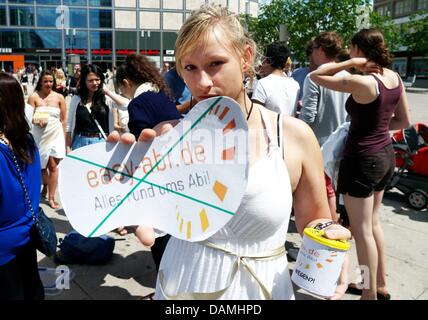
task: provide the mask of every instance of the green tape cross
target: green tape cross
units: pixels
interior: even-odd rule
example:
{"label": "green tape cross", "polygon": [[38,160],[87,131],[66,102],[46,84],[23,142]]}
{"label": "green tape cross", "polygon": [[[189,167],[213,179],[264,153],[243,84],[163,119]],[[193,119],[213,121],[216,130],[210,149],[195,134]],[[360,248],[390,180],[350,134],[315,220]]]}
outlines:
{"label": "green tape cross", "polygon": [[163,160],[184,138],[206,115],[222,98],[221,96],[212,103],[212,104],[191,126],[170,148],[156,163],[144,176],[142,179],[139,179],[128,175],[113,169],[104,167],[100,165],[74,156],[68,155],[66,156],[68,157],[100,167],[104,168],[111,171],[127,176],[134,179],[138,181],[138,182],[125,196],[107,215],[95,228],[89,235],[90,238],[111,216],[123,203],[134,191],[143,182],[169,191],[173,193],[184,197],[199,203],[201,203],[224,212],[232,215],[236,214],[226,210],[189,196],[168,189],[146,181],[146,179],[156,168]]}

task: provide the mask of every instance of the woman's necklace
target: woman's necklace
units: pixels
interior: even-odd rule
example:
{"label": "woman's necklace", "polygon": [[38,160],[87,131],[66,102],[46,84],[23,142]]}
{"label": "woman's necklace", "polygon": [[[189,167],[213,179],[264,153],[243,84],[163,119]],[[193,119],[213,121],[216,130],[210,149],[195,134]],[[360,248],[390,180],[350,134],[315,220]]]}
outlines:
{"label": "woman's necklace", "polygon": [[50,92],[48,92],[44,98],[39,94],[39,96],[42,101],[45,105],[48,105],[47,101],[51,100],[47,98],[51,97],[50,96],[52,92],[51,90]]}
{"label": "woman's necklace", "polygon": [[249,119],[253,109],[253,101],[251,102],[251,106],[249,111],[248,111],[246,103],[246,99],[244,97],[244,104],[247,115],[246,121],[247,120],[248,122],[248,118]]}

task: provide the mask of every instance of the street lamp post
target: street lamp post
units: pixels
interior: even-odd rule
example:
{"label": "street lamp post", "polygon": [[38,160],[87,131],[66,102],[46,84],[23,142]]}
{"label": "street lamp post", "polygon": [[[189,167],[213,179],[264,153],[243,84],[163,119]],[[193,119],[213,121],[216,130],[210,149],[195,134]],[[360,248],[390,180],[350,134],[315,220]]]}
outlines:
{"label": "street lamp post", "polygon": [[285,42],[287,44],[288,44],[289,38],[289,34],[287,28],[288,27],[284,24],[280,24],[282,25],[279,25],[279,40]]}
{"label": "street lamp post", "polygon": [[[151,34],[150,35],[150,30],[146,30],[141,30],[141,37],[144,38],[144,51],[146,56],[147,54],[147,38],[150,38]],[[145,37],[145,31],[146,31],[147,35]]]}
{"label": "street lamp post", "polygon": [[71,36],[69,30],[67,27],[66,31],[66,35],[68,39],[69,46],[71,47],[71,51],[73,54],[73,50],[75,45],[76,29],[74,28],[72,29]]}

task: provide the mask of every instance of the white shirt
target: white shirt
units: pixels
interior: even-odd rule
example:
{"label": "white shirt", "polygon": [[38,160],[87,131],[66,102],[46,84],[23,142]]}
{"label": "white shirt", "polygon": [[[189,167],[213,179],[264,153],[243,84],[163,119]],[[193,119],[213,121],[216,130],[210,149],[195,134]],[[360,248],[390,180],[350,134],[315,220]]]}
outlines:
{"label": "white shirt", "polygon": [[298,83],[293,78],[271,74],[270,75],[258,81],[253,93],[252,100],[262,103],[266,108],[275,112],[293,116],[296,109],[298,95],[300,88]]}

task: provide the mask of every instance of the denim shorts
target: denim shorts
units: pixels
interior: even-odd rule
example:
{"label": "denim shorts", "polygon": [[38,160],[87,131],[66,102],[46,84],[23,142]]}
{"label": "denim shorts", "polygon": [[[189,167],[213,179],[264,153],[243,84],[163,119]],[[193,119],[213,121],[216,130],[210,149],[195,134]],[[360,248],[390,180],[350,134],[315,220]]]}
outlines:
{"label": "denim shorts", "polygon": [[375,154],[355,157],[345,157],[340,164],[337,192],[341,194],[348,194],[353,197],[364,198],[371,196],[376,191],[384,190],[386,186],[389,182],[393,175],[395,166],[395,160],[394,151],[392,145],[388,145]]}
{"label": "denim shorts", "polygon": [[83,136],[79,134],[75,134],[73,138],[72,147],[71,145],[72,150],[78,149],[78,148],[82,147],[96,143],[100,142],[105,141],[104,138],[100,137],[89,137]]}

